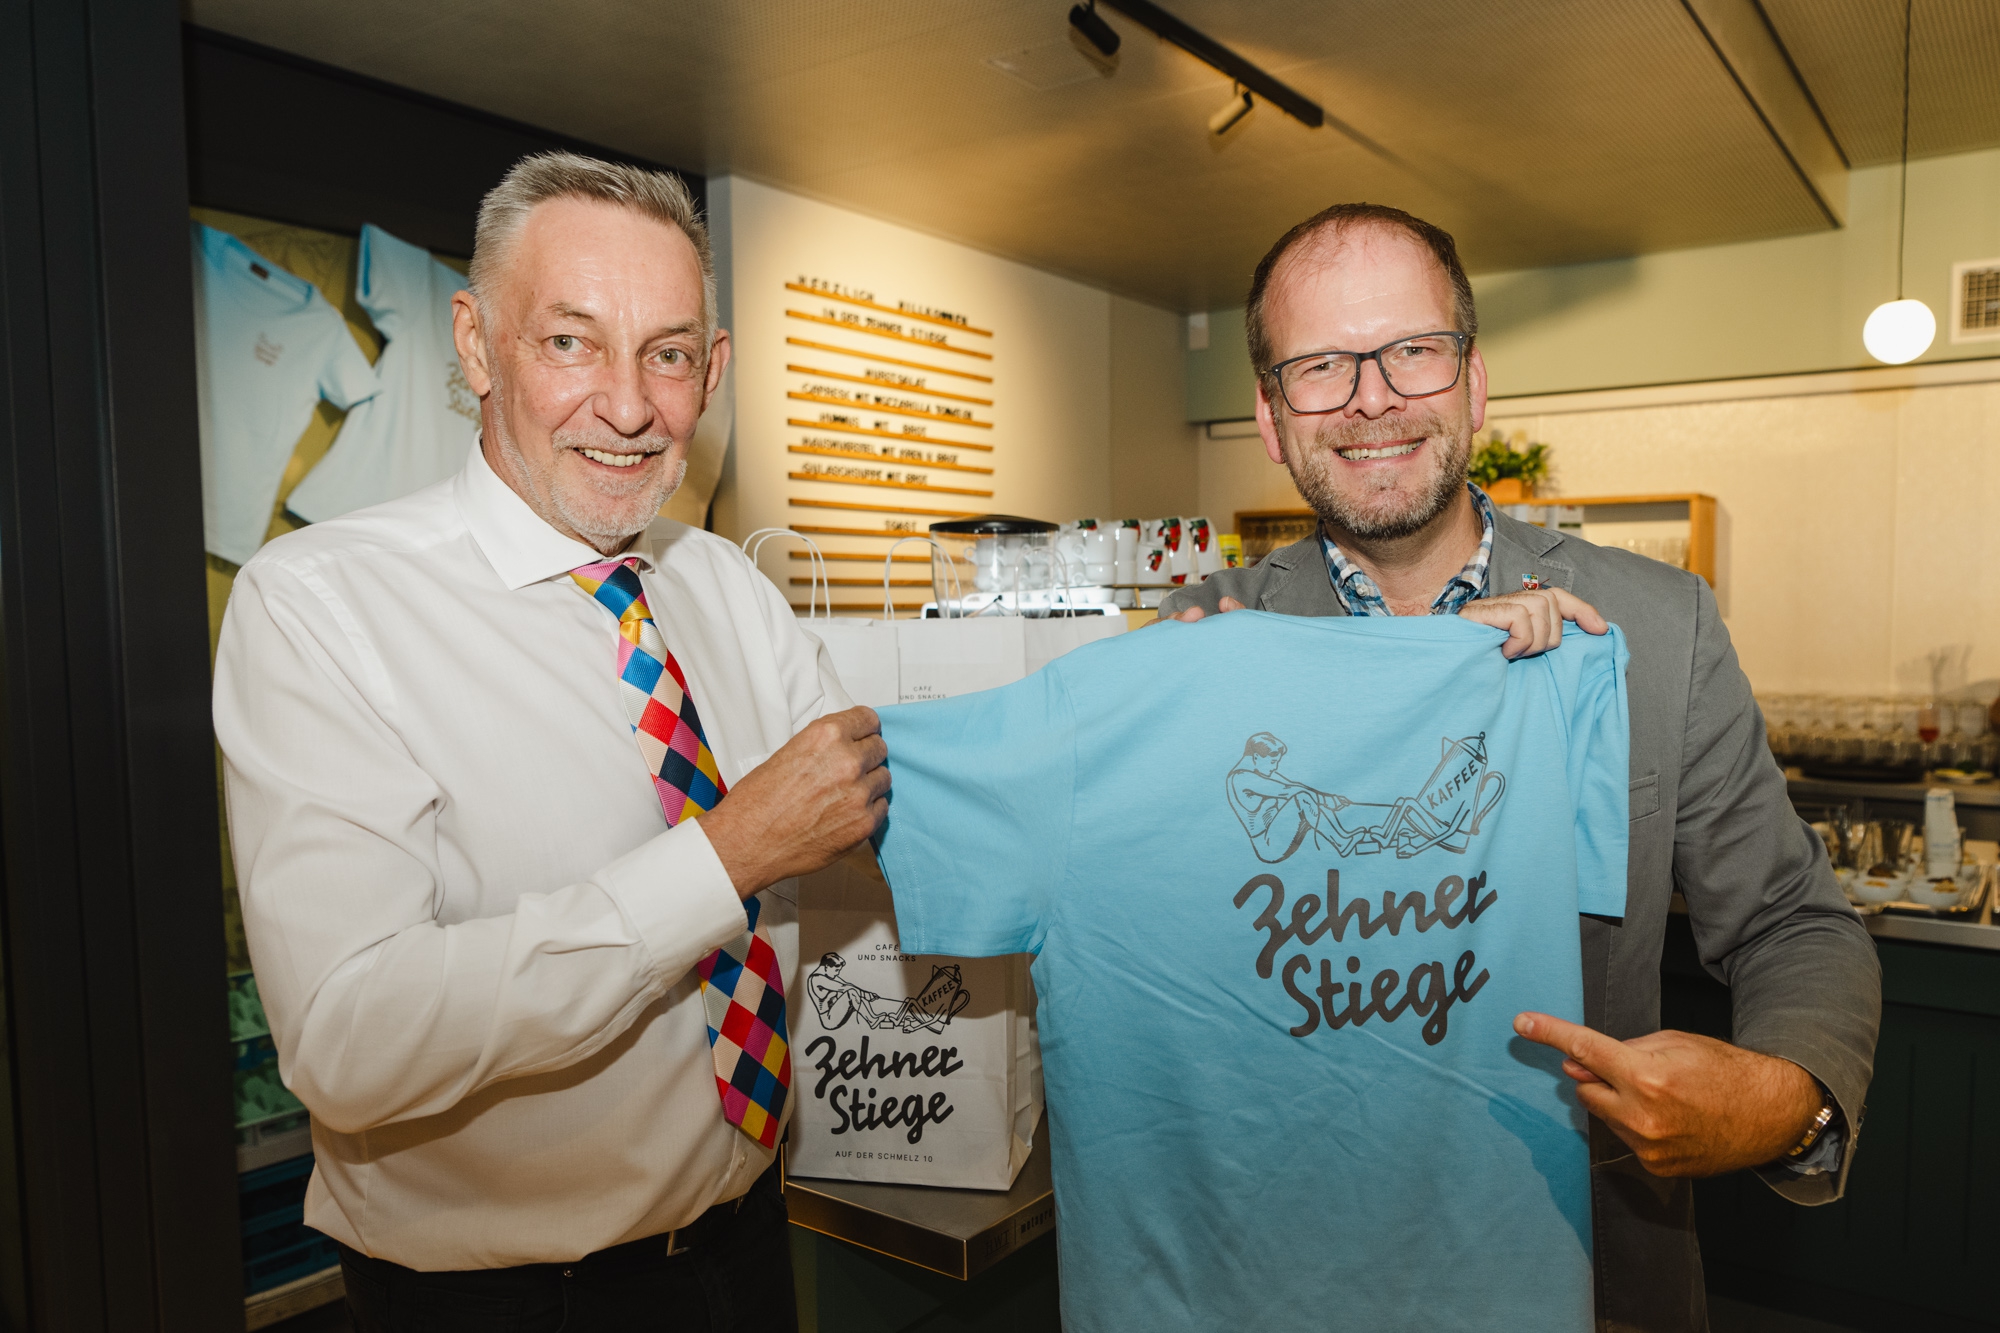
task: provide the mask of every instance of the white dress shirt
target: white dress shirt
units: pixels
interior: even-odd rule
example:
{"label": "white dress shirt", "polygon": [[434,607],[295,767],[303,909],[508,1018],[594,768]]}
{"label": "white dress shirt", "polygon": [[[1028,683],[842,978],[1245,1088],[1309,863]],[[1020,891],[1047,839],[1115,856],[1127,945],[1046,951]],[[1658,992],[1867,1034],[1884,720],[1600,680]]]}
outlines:
{"label": "white dress shirt", "polygon": [[[460,475],[407,497],[278,538],[241,569],[227,613],[215,671],[214,722],[224,755],[231,832],[250,947],[286,1084],[312,1112],[316,1164],[304,1220],[355,1249],[420,1270],[466,1269],[561,1261],[680,1226],[747,1189],[773,1158],[722,1118],[694,964],[745,929],[745,911],[697,819],[668,830],[616,691],[616,623],[566,572],[602,557],[554,531],[495,475],[476,448]],[[662,519],[630,548],[664,640],[683,668],[724,780],[732,785],[817,716],[850,706],[826,657],[769,581],[726,540]],[[767,890],[764,911],[797,1004],[795,885]]]}

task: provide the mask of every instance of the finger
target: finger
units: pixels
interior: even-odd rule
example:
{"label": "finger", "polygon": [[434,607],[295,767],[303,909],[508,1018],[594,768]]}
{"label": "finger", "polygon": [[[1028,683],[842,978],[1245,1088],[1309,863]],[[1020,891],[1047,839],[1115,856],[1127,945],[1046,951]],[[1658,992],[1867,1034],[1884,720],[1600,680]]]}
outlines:
{"label": "finger", "polygon": [[873,709],[864,705],[858,705],[838,713],[829,715],[826,719],[834,725],[839,736],[848,740],[858,740],[880,732],[880,718]]}
{"label": "finger", "polygon": [[1557,608],[1564,619],[1574,622],[1588,633],[1598,635],[1606,633],[1609,627],[1608,623],[1595,607],[1565,590],[1553,589]]}
{"label": "finger", "polygon": [[1546,1014],[1529,1011],[1518,1014],[1514,1022],[1515,1031],[1522,1036],[1560,1051],[1607,1083],[1617,1085],[1632,1071],[1633,1057],[1621,1043],[1587,1027]]}
{"label": "finger", "polygon": [[1588,1112],[1604,1122],[1628,1145],[1636,1149],[1641,1146],[1641,1139],[1620,1119],[1622,1110],[1621,1099],[1614,1088],[1602,1082],[1576,1085],[1576,1093],[1579,1103]]}
{"label": "finger", "polygon": [[1469,602],[1459,613],[1461,618],[1506,631],[1509,637],[1501,646],[1502,655],[1511,660],[1529,650],[1533,641],[1529,618],[1530,610],[1518,596]]}
{"label": "finger", "polygon": [[1538,643],[1537,652],[1545,652],[1559,645],[1562,637],[1564,620],[1556,590],[1546,590],[1537,598],[1538,626]]}
{"label": "finger", "polygon": [[865,737],[859,743],[858,748],[861,760],[862,771],[866,772],[881,767],[886,764],[887,752],[886,742],[877,734]]}
{"label": "finger", "polygon": [[890,770],[883,766],[868,771],[861,779],[863,788],[871,802],[884,799],[892,784],[892,776]]}
{"label": "finger", "polygon": [[1205,617],[1206,613],[1200,606],[1190,607],[1171,618],[1184,623],[1193,623]]}
{"label": "finger", "polygon": [[1570,1059],[1565,1059],[1561,1067],[1563,1073],[1579,1083],[1595,1083],[1602,1082],[1597,1075],[1575,1061]]}
{"label": "finger", "polygon": [[1246,609],[1245,604],[1230,596],[1224,594],[1219,601],[1219,610],[1224,613]]}

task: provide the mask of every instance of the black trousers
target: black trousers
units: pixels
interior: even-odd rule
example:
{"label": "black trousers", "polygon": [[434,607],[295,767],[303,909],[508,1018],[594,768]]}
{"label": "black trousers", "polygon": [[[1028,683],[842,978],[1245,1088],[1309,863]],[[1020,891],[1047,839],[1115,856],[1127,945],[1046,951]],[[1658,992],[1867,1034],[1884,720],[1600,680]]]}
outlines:
{"label": "black trousers", "polygon": [[666,1235],[620,1245],[567,1264],[548,1263],[489,1270],[421,1272],[340,1247],[348,1306],[355,1333],[624,1333],[643,1329],[676,1333],[797,1333],[786,1209],[775,1165],[739,1202],[720,1204],[676,1235],[680,1252],[669,1255]]}

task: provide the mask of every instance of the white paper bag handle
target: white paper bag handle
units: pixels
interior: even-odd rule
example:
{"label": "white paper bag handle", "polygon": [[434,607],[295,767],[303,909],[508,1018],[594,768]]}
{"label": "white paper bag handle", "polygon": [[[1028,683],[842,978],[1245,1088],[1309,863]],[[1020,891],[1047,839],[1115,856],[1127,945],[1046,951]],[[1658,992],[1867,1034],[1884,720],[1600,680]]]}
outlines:
{"label": "white paper bag handle", "polygon": [[884,592],[883,619],[895,619],[891,581],[894,554],[901,545],[913,541],[923,542],[936,554],[944,557],[950,577],[950,587],[953,600],[963,600],[962,588],[952,555],[936,539],[926,536],[907,536],[894,541],[884,558],[883,588]]}
{"label": "white paper bag handle", "polygon": [[823,591],[825,598],[825,617],[831,619],[832,608],[830,583],[827,577],[823,555],[813,540],[808,536],[788,528],[768,527],[753,531],[744,539],[743,548],[747,557],[754,564],[763,545],[772,538],[794,539],[804,544],[810,553],[813,584],[809,591],[808,620],[816,618],[819,596]]}

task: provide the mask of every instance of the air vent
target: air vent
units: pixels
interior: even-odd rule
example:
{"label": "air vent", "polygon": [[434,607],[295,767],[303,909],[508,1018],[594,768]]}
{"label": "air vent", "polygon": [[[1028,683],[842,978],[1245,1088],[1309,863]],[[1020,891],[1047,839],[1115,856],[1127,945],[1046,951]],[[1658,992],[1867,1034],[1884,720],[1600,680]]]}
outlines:
{"label": "air vent", "polygon": [[1953,267],[1951,342],[2000,341],[2000,258],[1958,263]]}

